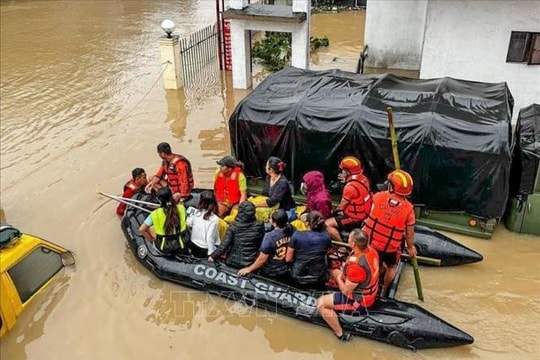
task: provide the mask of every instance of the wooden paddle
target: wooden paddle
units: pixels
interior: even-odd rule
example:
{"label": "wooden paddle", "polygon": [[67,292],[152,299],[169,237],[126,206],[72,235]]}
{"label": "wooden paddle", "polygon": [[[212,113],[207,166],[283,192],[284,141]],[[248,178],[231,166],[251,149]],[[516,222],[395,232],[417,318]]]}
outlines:
{"label": "wooden paddle", "polygon": [[[400,162],[397,144],[397,139],[393,119],[393,115],[392,108],[388,106],[387,110],[388,120],[391,140],[393,157],[396,171],[400,169]],[[418,298],[422,301],[424,301],[423,293],[419,271],[418,266],[418,262],[416,258],[411,258],[411,263],[413,267],[414,274],[417,291]]]}

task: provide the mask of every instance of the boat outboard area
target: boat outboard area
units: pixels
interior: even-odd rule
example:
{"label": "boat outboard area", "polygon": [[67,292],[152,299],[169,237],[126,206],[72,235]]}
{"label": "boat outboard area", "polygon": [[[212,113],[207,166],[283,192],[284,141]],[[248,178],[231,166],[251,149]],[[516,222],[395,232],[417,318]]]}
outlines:
{"label": "boat outboard area", "polygon": [[[128,206],[120,225],[131,250],[138,261],[157,277],[180,285],[244,303],[249,306],[253,306],[319,325],[328,326],[316,309],[317,298],[328,291],[301,289],[254,274],[247,276],[238,276],[238,270],[219,262],[209,262],[205,259],[197,259],[190,256],[165,256],[139,233],[139,228],[148,214],[144,208]],[[413,350],[422,349],[451,347],[465,345],[473,343],[473,337],[418,305],[398,300],[391,296],[387,298],[379,298],[371,309],[339,314],[343,329],[355,335]],[[399,273],[390,290],[390,294],[395,294],[399,281]],[[136,194],[133,199],[146,200],[145,194]]]}

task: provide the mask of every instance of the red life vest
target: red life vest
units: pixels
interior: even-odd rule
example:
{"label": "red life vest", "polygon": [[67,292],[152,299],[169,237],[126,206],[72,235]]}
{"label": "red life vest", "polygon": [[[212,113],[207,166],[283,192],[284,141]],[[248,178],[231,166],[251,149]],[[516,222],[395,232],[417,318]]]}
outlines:
{"label": "red life vest", "polygon": [[[131,179],[125,184],[123,189],[125,194],[128,189],[131,190],[131,194],[135,193],[139,188],[139,186],[135,183],[133,179]],[[124,197],[128,197],[129,196],[125,196],[124,194]]]}
{"label": "red life vest", "polygon": [[414,206],[404,198],[398,196],[387,191],[374,194],[373,201],[373,208],[366,221],[363,229],[370,240],[371,246],[380,251],[385,252],[395,252],[399,250],[405,234],[407,219]]}
{"label": "red life vest", "polygon": [[190,193],[194,186],[194,181],[192,172],[191,165],[188,159],[181,155],[175,154],[175,157],[169,162],[164,160],[162,164],[164,172],[168,184],[173,194],[177,192],[181,193],[183,197],[190,194],[182,194],[181,187],[181,180],[176,165],[179,161],[183,161],[186,165],[187,176],[188,178],[189,191]]}
{"label": "red life vest", "polygon": [[226,177],[220,170],[214,184],[214,190],[217,202],[223,202],[232,205],[239,203],[241,196],[239,178],[242,173],[242,169],[237,165],[232,171],[229,177]]}
{"label": "red life vest", "polygon": [[[379,284],[379,259],[377,251],[373,247],[368,247],[361,255],[356,262],[357,265],[364,269],[366,276],[366,280],[359,284],[351,294],[346,294],[349,298],[359,302],[362,307],[371,307],[375,302],[377,296]],[[350,261],[354,254],[350,255],[345,264],[344,274],[347,279],[347,271],[350,264],[355,263]]]}
{"label": "red life vest", "polygon": [[370,186],[369,181],[366,176],[359,174],[354,174],[349,177],[345,186],[352,186],[356,191],[358,195],[357,197],[351,200],[343,210],[344,214],[351,218],[360,220],[364,220],[368,215],[371,209],[372,203],[372,198],[370,190]]}
{"label": "red life vest", "polygon": [[[122,197],[129,198],[131,198],[137,190],[141,189],[140,188],[134,181],[135,180],[131,179],[125,185],[124,184]],[[126,209],[127,205],[124,203],[120,203],[116,209],[116,213],[119,215],[123,215]]]}

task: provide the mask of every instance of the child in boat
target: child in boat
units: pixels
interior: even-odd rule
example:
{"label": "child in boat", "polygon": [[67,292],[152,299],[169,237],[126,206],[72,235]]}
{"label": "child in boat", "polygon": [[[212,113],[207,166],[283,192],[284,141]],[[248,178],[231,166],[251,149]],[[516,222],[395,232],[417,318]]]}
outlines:
{"label": "child in boat", "polygon": [[[219,219],[216,214],[218,206],[215,196],[211,191],[204,191],[200,194],[198,208],[191,213],[187,219],[187,225],[191,230],[191,241],[188,245],[192,255],[198,258],[206,258],[215,251],[216,248],[220,241],[219,232]],[[189,208],[188,211],[192,209],[194,208]]]}
{"label": "child in boat", "polygon": [[[136,168],[131,171],[132,177],[124,186],[122,197],[129,199],[137,192],[145,188],[148,182],[146,173],[144,169],[140,168]],[[117,215],[123,216],[127,205],[124,203],[120,203],[116,210]]]}
{"label": "child in boat", "polygon": [[257,256],[258,250],[265,232],[264,224],[256,219],[255,212],[255,207],[250,201],[244,201],[239,204],[238,213],[235,219],[229,226],[221,243],[216,250],[212,253],[208,259],[210,261],[220,260],[225,254],[226,258],[225,263],[230,266],[237,268],[245,267],[251,264]]}
{"label": "child in boat", "polygon": [[265,276],[287,282],[289,278],[288,266],[285,260],[287,247],[290,242],[294,229],[288,222],[288,216],[284,209],[278,209],[271,214],[270,221],[275,229],[265,234],[261,245],[259,254],[256,260],[250,265],[239,270],[238,275],[243,276],[253,272],[261,268],[261,273]]}
{"label": "child in boat", "polygon": [[303,287],[319,288],[324,286],[327,279],[328,270],[326,260],[326,255],[331,243],[330,237],[326,231],[325,219],[319,211],[313,211],[305,215],[307,231],[296,231],[292,236],[291,241],[288,245],[286,256],[286,261],[292,264],[291,276],[296,283]]}

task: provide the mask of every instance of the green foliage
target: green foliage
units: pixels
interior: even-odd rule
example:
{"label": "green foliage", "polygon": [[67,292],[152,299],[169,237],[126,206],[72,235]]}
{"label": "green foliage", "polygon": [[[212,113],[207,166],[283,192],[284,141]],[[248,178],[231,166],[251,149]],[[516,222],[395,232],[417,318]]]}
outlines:
{"label": "green foliage", "polygon": [[311,51],[313,51],[323,47],[328,47],[329,45],[329,39],[325,36],[322,38],[318,38],[310,37],[310,47]]}
{"label": "green foliage", "polygon": [[[290,63],[291,53],[292,53],[291,46],[292,38],[291,33],[271,32],[266,32],[266,36],[263,40],[255,42],[252,49],[252,53],[255,60],[263,66],[266,70],[273,72],[280,70]],[[310,37],[310,49],[314,51],[320,48],[329,46],[329,41],[326,36],[322,38],[316,38]]]}

